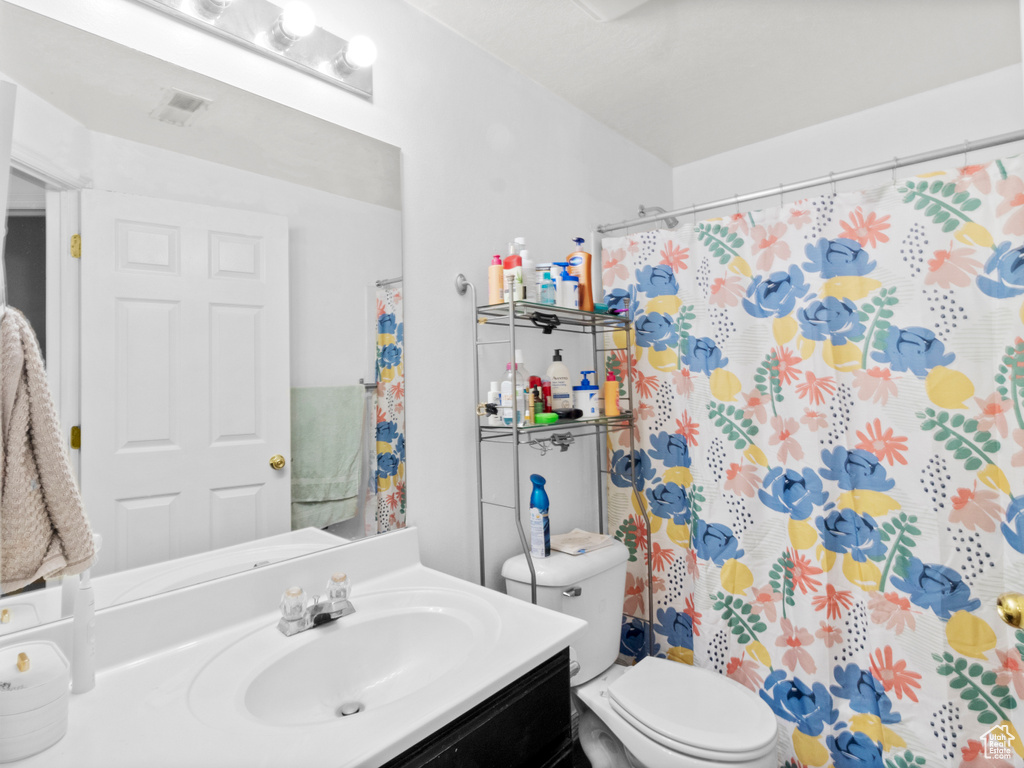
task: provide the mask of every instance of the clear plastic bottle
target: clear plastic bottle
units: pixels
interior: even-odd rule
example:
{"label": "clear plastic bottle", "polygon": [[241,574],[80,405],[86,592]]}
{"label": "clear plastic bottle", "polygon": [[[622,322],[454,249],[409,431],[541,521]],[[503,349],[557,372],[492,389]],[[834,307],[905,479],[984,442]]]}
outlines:
{"label": "clear plastic bottle", "polygon": [[540,287],[540,303],[549,306],[556,306],[556,286],[555,282],[551,276],[550,272],[545,272]]}
{"label": "clear plastic bottle", "polygon": [[518,425],[523,426],[526,422],[526,405],[525,398],[526,382],[517,369],[513,374],[513,364],[509,362],[506,366],[506,375],[501,385],[500,407],[502,422],[505,426],[511,426],[515,418],[514,414],[518,412]]}

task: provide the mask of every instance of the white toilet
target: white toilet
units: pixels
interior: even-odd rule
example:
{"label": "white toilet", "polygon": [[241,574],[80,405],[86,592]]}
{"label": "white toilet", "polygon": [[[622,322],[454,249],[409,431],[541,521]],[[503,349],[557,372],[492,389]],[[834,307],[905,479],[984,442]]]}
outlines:
{"label": "white toilet", "polygon": [[[777,721],[770,707],[748,688],[712,671],[664,659],[647,657],[632,667],[617,665],[627,556],[627,549],[617,540],[610,546],[577,556],[554,552],[547,558],[533,560],[537,575],[537,605],[587,620],[589,627],[572,648],[580,668],[572,678],[573,700],[580,714],[579,737],[592,768],[774,768],[776,764]],[[507,594],[530,601],[530,572],[523,554],[506,560],[502,568]]]}

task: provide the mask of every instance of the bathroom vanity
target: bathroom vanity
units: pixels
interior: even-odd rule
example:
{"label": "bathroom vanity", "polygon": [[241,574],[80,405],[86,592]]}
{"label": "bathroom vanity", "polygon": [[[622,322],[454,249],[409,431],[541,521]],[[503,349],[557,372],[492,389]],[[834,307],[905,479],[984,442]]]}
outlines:
{"label": "bathroom vanity", "polygon": [[[97,614],[97,685],[92,692],[71,697],[68,734],[51,749],[14,764],[28,768],[65,764],[88,768],[147,765],[280,766],[570,766],[571,757],[568,645],[586,624],[427,568],[419,562],[417,530],[408,529],[101,610]],[[287,638],[277,627],[280,596],[287,587],[299,584],[308,595],[322,594],[325,582],[338,570],[349,574],[355,613]],[[3,646],[40,639],[53,640],[71,657],[70,619],[4,637]]]}

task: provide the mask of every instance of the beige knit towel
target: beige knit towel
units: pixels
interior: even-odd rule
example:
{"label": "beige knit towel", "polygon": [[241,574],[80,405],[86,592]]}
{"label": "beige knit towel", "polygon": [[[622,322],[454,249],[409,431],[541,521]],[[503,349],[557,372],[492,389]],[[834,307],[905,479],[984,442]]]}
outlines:
{"label": "beige knit towel", "polygon": [[56,411],[48,386],[44,365],[35,335],[26,318],[16,309],[8,307],[0,324],[0,591],[11,592],[41,578],[80,573],[93,565],[95,557],[91,528],[84,514],[80,494],[69,463]]}

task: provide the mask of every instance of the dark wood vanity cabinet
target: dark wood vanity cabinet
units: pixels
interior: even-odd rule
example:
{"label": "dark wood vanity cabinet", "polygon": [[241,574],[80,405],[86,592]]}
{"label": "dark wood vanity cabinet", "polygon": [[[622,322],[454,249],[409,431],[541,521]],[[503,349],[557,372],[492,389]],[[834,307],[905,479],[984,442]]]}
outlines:
{"label": "dark wood vanity cabinet", "polygon": [[386,764],[384,768],[572,768],[572,750],[569,658],[568,650],[564,650],[526,674],[491,697]]}

